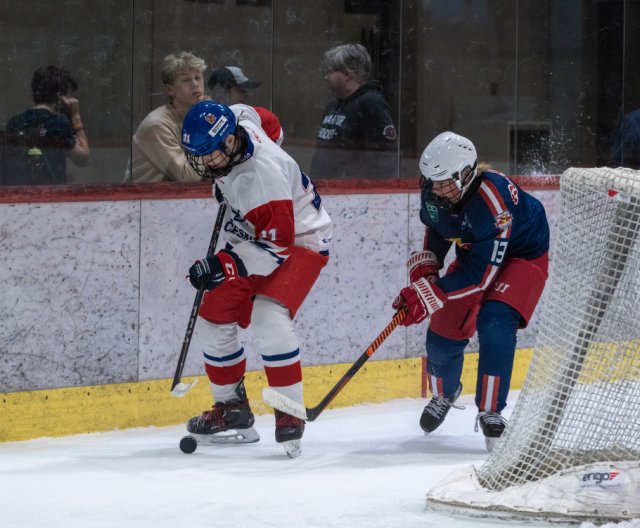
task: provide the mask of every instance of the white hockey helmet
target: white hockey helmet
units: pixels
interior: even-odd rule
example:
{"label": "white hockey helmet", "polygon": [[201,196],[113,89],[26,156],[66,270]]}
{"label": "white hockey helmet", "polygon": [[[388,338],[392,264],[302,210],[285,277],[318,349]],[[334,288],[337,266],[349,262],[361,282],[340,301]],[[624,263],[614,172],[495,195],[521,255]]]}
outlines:
{"label": "white hockey helmet", "polygon": [[475,147],[469,139],[449,131],[446,131],[435,137],[424,150],[420,158],[419,165],[421,173],[425,179],[432,182],[452,179],[461,192],[460,197],[464,194],[475,177],[477,170],[477,155]]}

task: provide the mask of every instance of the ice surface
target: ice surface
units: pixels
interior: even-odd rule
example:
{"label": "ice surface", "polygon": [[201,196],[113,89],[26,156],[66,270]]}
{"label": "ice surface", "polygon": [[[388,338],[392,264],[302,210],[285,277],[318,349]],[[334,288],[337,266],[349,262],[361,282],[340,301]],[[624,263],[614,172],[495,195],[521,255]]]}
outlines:
{"label": "ice surface", "polygon": [[[470,464],[480,464],[486,456],[482,434],[474,432],[475,408],[471,397],[463,397],[464,410],[452,410],[441,428],[427,437],[417,425],[425,400],[404,399],[382,404],[326,411],[315,422],[308,424],[303,440],[303,456],[290,460],[273,438],[274,419],[270,416],[257,416],[256,427],[263,437],[259,443],[236,446],[199,447],[193,455],[180,453],[178,444],[185,427],[149,428],[0,444],[0,526],[14,528],[192,528],[196,527],[273,528],[442,528],[550,526],[452,518],[425,510],[425,491],[452,471]],[[619,528],[640,527],[640,521],[615,525]]]}

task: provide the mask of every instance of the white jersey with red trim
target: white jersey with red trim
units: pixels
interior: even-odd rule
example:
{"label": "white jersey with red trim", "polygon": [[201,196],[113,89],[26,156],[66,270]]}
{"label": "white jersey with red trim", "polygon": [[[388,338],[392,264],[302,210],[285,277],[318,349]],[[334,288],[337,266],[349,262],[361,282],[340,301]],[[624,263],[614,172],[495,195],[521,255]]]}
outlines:
{"label": "white jersey with red trim", "polygon": [[289,257],[293,246],[303,247],[327,255],[332,234],[332,222],[313,183],[301,170],[295,160],[268,137],[262,127],[260,117],[253,107],[234,104],[231,108],[248,137],[248,159],[233,167],[228,175],[214,180],[228,207],[224,226],[225,238],[239,257],[250,275],[269,275]]}
{"label": "white jersey with red trim", "polygon": [[263,107],[256,107],[251,107],[256,111],[260,118],[260,125],[270,139],[280,146],[281,146],[284,139],[284,132],[280,124],[278,117],[271,111]]}

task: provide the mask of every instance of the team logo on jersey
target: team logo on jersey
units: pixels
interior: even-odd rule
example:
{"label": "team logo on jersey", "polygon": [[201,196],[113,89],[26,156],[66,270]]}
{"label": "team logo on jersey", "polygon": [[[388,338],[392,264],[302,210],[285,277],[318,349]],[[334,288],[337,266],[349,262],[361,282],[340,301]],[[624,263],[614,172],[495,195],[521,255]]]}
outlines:
{"label": "team logo on jersey", "polygon": [[447,240],[453,243],[460,248],[464,250],[468,251],[471,249],[472,245],[471,243],[464,242],[463,243],[462,238],[447,238]]}
{"label": "team logo on jersey", "polygon": [[470,231],[472,230],[472,226],[470,221],[468,218],[467,214],[465,213],[461,224],[461,228],[463,231],[468,230],[466,231]]}
{"label": "team logo on jersey", "polygon": [[213,114],[210,113],[206,115],[205,114],[204,118],[206,121],[212,125],[215,123],[216,118]]}
{"label": "team logo on jersey", "polygon": [[513,219],[512,214],[508,211],[504,211],[495,216],[495,226],[499,229],[503,231],[507,229],[512,225]]}
{"label": "team logo on jersey", "polygon": [[383,137],[388,140],[392,141],[396,139],[397,135],[395,127],[392,125],[387,125],[383,130]]}
{"label": "team logo on jersey", "polygon": [[436,206],[428,202],[425,202],[425,207],[429,215],[429,216],[433,222],[438,222],[438,210]]}
{"label": "team logo on jersey", "polygon": [[509,181],[508,189],[514,204],[517,205],[519,201],[518,191],[516,186],[511,182]]}

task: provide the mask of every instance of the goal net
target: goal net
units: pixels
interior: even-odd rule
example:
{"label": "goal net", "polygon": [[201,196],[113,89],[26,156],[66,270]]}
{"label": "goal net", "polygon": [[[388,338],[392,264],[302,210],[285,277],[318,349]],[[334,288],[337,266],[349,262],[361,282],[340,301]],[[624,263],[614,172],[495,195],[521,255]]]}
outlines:
{"label": "goal net", "polygon": [[570,168],[560,178],[561,210],[551,249],[551,273],[546,288],[534,352],[526,379],[506,431],[484,463],[453,475],[428,492],[427,501],[431,509],[486,517],[605,522],[640,517],[640,239],[640,171],[604,168]]}

